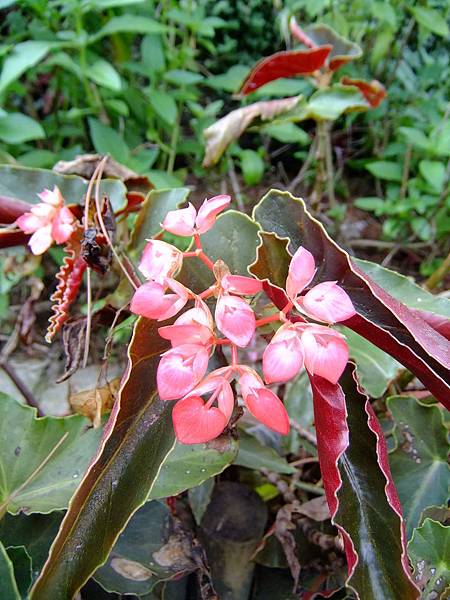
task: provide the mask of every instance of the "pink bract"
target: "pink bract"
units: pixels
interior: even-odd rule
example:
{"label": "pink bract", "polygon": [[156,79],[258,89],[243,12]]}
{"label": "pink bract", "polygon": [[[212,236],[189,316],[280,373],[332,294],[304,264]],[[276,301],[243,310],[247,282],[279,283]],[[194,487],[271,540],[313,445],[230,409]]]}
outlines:
{"label": "pink bract", "polygon": [[305,327],[301,336],[301,341],[303,346],[305,366],[309,373],[320,376],[334,384],[337,383],[345,368],[349,358],[349,353],[347,344],[344,338],[340,333],[329,328],[318,325],[309,325]]}
{"label": "pink bract", "polygon": [[263,372],[266,383],[279,383],[288,381],[297,375],[303,366],[303,350],[297,331],[289,324],[282,326],[276,333],[266,348],[263,355]]}
{"label": "pink bract", "polygon": [[76,219],[72,212],[64,205],[64,200],[58,187],[56,185],[52,191],[46,189],[42,193],[38,194],[43,202],[37,204],[30,209],[30,212],[25,213],[17,219],[16,224],[23,231],[27,234],[33,234],[29,241],[29,245],[33,254],[39,255],[43,253],[55,242],[59,244],[67,241],[71,236],[75,229],[75,223]]}
{"label": "pink bract", "polygon": [[217,326],[220,331],[234,343],[240,347],[246,347],[254,335],[256,324],[254,312],[245,300],[236,296],[226,295],[222,295],[218,300],[216,305],[215,316]]}
{"label": "pink bract", "polygon": [[150,281],[140,286],[135,292],[132,299],[130,307],[131,312],[150,319],[155,319],[159,321],[165,320],[177,314],[185,305],[189,298],[189,291],[176,281],[168,278],[165,283],[176,293],[170,294],[165,294],[165,287],[159,283],[154,281]]}
{"label": "pink bract", "polygon": [[179,401],[175,406],[172,413],[172,418],[176,437],[182,443],[187,444],[204,443],[216,438],[221,434],[227,423],[227,419],[220,409],[215,407],[208,407],[199,396],[190,396]]}
{"label": "pink bract", "polygon": [[266,388],[261,380],[256,373],[249,371],[240,377],[239,382],[244,402],[248,409],[255,418],[271,429],[283,435],[288,435],[290,427],[288,414],[281,400],[270,390]]}
{"label": "pink bract", "polygon": [[198,214],[193,205],[189,203],[188,207],[168,212],[162,224],[165,230],[177,235],[184,236],[192,236],[196,234],[203,234],[213,227],[218,214],[228,206],[231,200],[230,196],[224,195],[220,195],[204,201],[198,212]]}
{"label": "pink bract", "polygon": [[162,400],[171,400],[180,398],[190,392],[202,379],[207,369],[209,357],[209,351],[200,345],[190,344],[185,344],[176,347],[163,354],[157,369],[157,386],[159,395]]}
{"label": "pink bract", "polygon": [[139,269],[145,277],[147,279],[155,281],[163,285],[166,278],[171,277],[181,268],[183,260],[182,252],[170,244],[159,240],[150,240],[145,246],[139,266]]}

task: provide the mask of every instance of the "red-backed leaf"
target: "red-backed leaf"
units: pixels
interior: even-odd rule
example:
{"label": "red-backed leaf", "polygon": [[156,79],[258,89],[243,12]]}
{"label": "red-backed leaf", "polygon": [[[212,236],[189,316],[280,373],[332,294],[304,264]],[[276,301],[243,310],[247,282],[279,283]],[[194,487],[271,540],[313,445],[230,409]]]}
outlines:
{"label": "red-backed leaf", "polygon": [[333,521],[342,533],[347,558],[349,575],[348,584],[362,600],[373,600],[393,598],[408,600],[417,598],[419,593],[412,581],[407,557],[405,529],[400,505],[389,467],[386,444],[381,428],[367,396],[363,394],[357,383],[354,366],[349,365],[341,378],[342,387],[317,376],[311,377],[314,402],[314,414],[317,437],[319,458],[326,495]]}
{"label": "red-backed leaf", "polygon": [[246,95],[253,92],[267,83],[279,78],[310,74],[323,66],[331,50],[331,46],[323,46],[307,50],[285,51],[276,53],[259,61],[252,70],[241,88],[240,93]]}
{"label": "red-backed leaf", "polygon": [[428,311],[424,311],[416,309],[411,309],[413,313],[414,313],[427,322],[432,328],[445,338],[450,341],[450,319],[444,316],[435,314]]}
{"label": "red-backed leaf", "polygon": [[301,244],[313,254],[318,268],[313,284],[323,281],[338,281],[352,299],[357,315],[348,320],[344,324],[390,354],[415,374],[424,384],[431,393],[446,406],[450,407],[449,383],[450,379],[450,343],[416,313],[394,298],[374,282],[371,278],[352,262],[348,254],[335,243],[328,235],[321,224],[309,214],[303,201],[292,197],[289,193],[271,190],[254,209],[254,218],[265,231],[272,231],[280,237],[289,238],[289,249],[292,255]]}
{"label": "red-backed leaf", "polygon": [[15,222],[17,218],[26,212],[30,210],[30,205],[26,202],[19,199],[7,196],[0,196],[0,224],[11,224]]}
{"label": "red-backed leaf", "polygon": [[308,38],[318,47],[329,45],[331,46],[331,51],[328,58],[328,66],[333,72],[345,64],[362,56],[362,50],[358,45],[341,36],[329,26],[321,24],[306,27],[304,32]]}
{"label": "red-backed leaf", "polygon": [[34,600],[65,599],[73,598],[99,565],[103,564],[119,535],[135,511],[144,504],[157,476],[161,464],[173,445],[174,439],[171,421],[171,403],[158,401],[156,391],[156,370],[160,354],[167,349],[167,342],[158,335],[156,322],[140,318],[137,322],[128,351],[128,364],[120,392],[105,430],[98,452],[73,497],[44,567],[32,590],[30,597]]}
{"label": "red-backed leaf", "polygon": [[369,103],[373,108],[377,107],[387,95],[386,89],[378,80],[366,81],[358,79],[352,79],[346,76],[341,79],[341,83],[345,85],[357,87]]}

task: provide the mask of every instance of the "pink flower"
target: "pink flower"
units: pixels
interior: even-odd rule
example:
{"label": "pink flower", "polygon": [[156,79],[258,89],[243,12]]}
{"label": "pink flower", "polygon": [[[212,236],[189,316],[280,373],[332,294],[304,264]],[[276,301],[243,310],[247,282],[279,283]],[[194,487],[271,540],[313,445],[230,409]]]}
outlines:
{"label": "pink flower", "polygon": [[290,426],[288,414],[281,400],[270,390],[266,388],[257,373],[249,369],[239,378],[239,383],[241,387],[241,391],[244,402],[251,414],[258,420],[271,429],[283,435],[288,435]]}
{"label": "pink flower", "polygon": [[345,368],[349,358],[349,353],[347,344],[343,335],[336,331],[324,326],[308,324],[302,327],[301,342],[303,347],[305,367],[312,374],[320,376],[334,384],[337,383]]}
{"label": "pink flower", "polygon": [[245,300],[236,296],[228,295],[221,295],[217,301],[215,312],[215,318],[218,329],[230,340],[239,347],[246,347],[254,335],[256,324],[254,312]]}
{"label": "pink flower", "polygon": [[315,286],[302,297],[298,297],[312,280],[315,274],[315,263],[313,255],[303,247],[299,247],[292,258],[286,283],[286,289],[288,296],[297,308],[313,318],[328,323],[334,323],[346,320],[355,314],[355,310],[351,300],[347,293],[334,281],[323,282]]}
{"label": "pink flower", "polygon": [[[174,406],[172,416],[175,433],[178,440],[185,444],[202,443],[212,440],[222,433],[229,421],[233,411],[234,405],[233,391],[227,379],[213,372],[201,383],[192,390]],[[209,399],[205,404],[200,396],[211,394]],[[213,406],[213,402],[217,402],[218,407]]]}
{"label": "pink flower", "polygon": [[43,202],[37,204],[30,209],[30,212],[25,213],[18,218],[16,222],[17,226],[27,234],[33,234],[29,241],[29,245],[33,254],[38,255],[43,253],[55,242],[59,244],[66,242],[71,236],[75,229],[75,223],[76,219],[72,212],[64,205],[64,200],[58,187],[56,185],[52,191],[45,189],[39,196]]}
{"label": "pink flower", "polygon": [[228,293],[243,295],[254,295],[258,293],[262,290],[262,281],[253,278],[237,275],[226,274],[221,280],[221,287]]}
{"label": "pink flower", "polygon": [[263,355],[263,372],[266,383],[279,383],[288,381],[297,375],[303,366],[303,351],[298,332],[295,327],[290,324],[285,324],[276,333],[266,348]]}
{"label": "pink flower", "polygon": [[179,316],[173,325],[159,328],[159,333],[162,338],[170,340],[173,347],[186,343],[199,344],[208,348],[214,343],[214,325],[211,313],[205,303],[197,298],[195,307],[185,312]]}
{"label": "pink flower", "polygon": [[165,320],[175,315],[184,307],[188,300],[190,295],[190,291],[174,279],[166,278],[166,285],[175,293],[171,294],[165,294],[165,287],[160,283],[154,281],[150,281],[140,286],[135,292],[131,301],[130,310],[134,313],[150,319]]}
{"label": "pink flower", "polygon": [[139,265],[139,269],[147,279],[155,281],[163,285],[167,277],[171,278],[182,266],[183,258],[183,253],[170,244],[159,240],[149,240],[145,247]]}
{"label": "pink flower", "polygon": [[157,369],[157,386],[159,395],[162,400],[171,400],[180,398],[190,392],[201,380],[205,374],[207,369],[209,358],[209,352],[204,346],[195,344],[186,344],[177,346],[163,354]]}
{"label": "pink flower", "polygon": [[204,201],[198,212],[190,202],[187,208],[168,212],[162,224],[165,230],[177,235],[184,236],[192,236],[196,234],[203,234],[213,227],[218,214],[228,206],[231,200],[230,196],[224,195],[220,195]]}

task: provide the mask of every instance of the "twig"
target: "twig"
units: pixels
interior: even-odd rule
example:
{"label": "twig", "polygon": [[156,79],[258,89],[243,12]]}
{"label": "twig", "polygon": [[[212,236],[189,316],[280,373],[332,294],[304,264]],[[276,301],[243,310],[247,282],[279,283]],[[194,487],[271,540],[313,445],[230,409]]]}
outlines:
{"label": "twig", "polygon": [[324,122],[325,138],[325,156],[326,176],[327,190],[329,206],[332,207],[336,206],[336,200],[334,190],[334,175],[333,156],[333,152],[331,138],[331,124],[328,120]]}
{"label": "twig", "polygon": [[428,290],[431,290],[437,287],[438,285],[450,271],[450,252],[446,258],[440,266],[434,271],[430,277],[426,280],[425,285]]}
{"label": "twig", "polygon": [[293,419],[289,419],[290,424],[293,429],[303,438],[308,441],[315,446],[317,446],[317,440],[315,435],[303,427]]}
{"label": "twig", "polygon": [[288,189],[291,193],[294,193],[297,187],[303,180],[313,161],[316,152],[317,142],[317,138],[315,138],[311,143],[309,151],[307,157],[298,173],[289,186]]}
{"label": "twig", "polygon": [[412,144],[408,144],[405,153],[403,165],[401,186],[399,194],[399,197],[402,201],[406,195],[408,182],[409,178],[410,165],[412,156],[412,148],[413,150]]}
{"label": "twig", "polygon": [[[384,249],[390,249],[396,247],[398,244],[398,242],[383,241],[379,240],[367,239],[360,239],[356,240],[349,240],[347,243],[349,246],[357,248],[359,247],[363,248],[370,247]],[[416,249],[425,248],[433,245],[433,242],[429,241],[427,242],[415,242],[407,244],[402,244],[402,249]]]}
{"label": "twig", "polygon": [[237,201],[238,207],[241,212],[245,212],[245,207],[243,201],[242,195],[239,184],[234,167],[234,162],[231,155],[228,160],[228,172],[233,191]]}
{"label": "twig", "polygon": [[0,368],[4,371],[14,384],[20,392],[28,405],[37,409],[38,416],[44,416],[40,408],[37,400],[32,393],[19,377],[16,372],[10,364],[3,358],[0,362]]}

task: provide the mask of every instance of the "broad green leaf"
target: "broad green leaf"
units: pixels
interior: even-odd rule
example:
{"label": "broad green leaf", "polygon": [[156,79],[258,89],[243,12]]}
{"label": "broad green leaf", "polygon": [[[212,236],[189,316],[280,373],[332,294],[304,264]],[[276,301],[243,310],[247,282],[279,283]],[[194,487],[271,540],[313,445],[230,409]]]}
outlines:
{"label": "broad green leaf", "polygon": [[239,65],[240,64],[232,66],[225,74],[209,77],[205,80],[205,84],[217,90],[222,90],[230,93],[237,92],[241,87],[250,70],[249,66]]}
{"label": "broad green leaf", "polygon": [[151,106],[157,115],[165,121],[169,125],[174,126],[177,116],[178,109],[175,101],[171,95],[165,92],[155,90],[151,90],[149,96],[149,101]]}
{"label": "broad green leaf", "polygon": [[347,328],[343,328],[343,332],[346,338],[350,354],[350,358],[354,359],[356,363],[358,376],[362,385],[369,396],[373,398],[377,398],[383,395],[392,379],[394,379],[397,373],[403,367],[397,361],[361,336]]}
{"label": "broad green leaf", "polygon": [[422,526],[414,530],[413,536],[408,545],[408,549],[409,555],[414,566],[414,572],[415,576],[420,583],[425,585],[423,592],[423,598],[439,598],[443,600],[447,597],[444,591],[450,584],[450,527],[437,522],[431,519],[426,518]]}
{"label": "broad green leaf", "polygon": [[164,71],[166,62],[164,51],[164,47],[161,35],[157,34],[149,34],[143,37],[141,48],[141,57],[143,65],[147,68],[150,74],[156,73]]}
{"label": "broad green leaf", "polygon": [[214,489],[215,483],[214,477],[211,477],[198,486],[189,489],[188,492],[189,503],[196,522],[199,525],[210,501]]}
{"label": "broad green leaf", "polygon": [[446,176],[446,168],[444,163],[438,161],[422,160],[419,164],[419,170],[421,174],[424,178],[434,189],[439,194],[444,184]]}
{"label": "broad green leaf", "polygon": [[90,37],[90,43],[96,42],[103,37],[113,35],[117,33],[129,33],[148,34],[163,33],[167,31],[167,27],[157,21],[150,18],[138,15],[128,14],[124,14],[110,19],[105,26],[100,29],[97,33]]}
{"label": "broad green leaf", "polygon": [[378,178],[383,180],[400,182],[402,178],[402,168],[400,163],[389,161],[374,161],[367,164],[366,169],[373,175]]}
{"label": "broad green leaf", "polygon": [[23,545],[16,545],[6,548],[7,553],[13,565],[15,581],[21,598],[26,599],[28,598],[28,591],[32,582],[32,563],[31,558],[26,549]]}
{"label": "broad green leaf", "polygon": [[121,135],[116,131],[93,118],[88,118],[90,133],[95,150],[100,154],[109,154],[116,160],[121,163],[126,164],[130,156],[130,150]]}
{"label": "broad green leaf", "polygon": [[37,418],[35,409],[21,404],[0,392],[0,436],[3,441],[0,450],[0,516],[7,512],[16,513],[20,511],[31,512],[48,512],[66,507],[98,445],[102,430],[89,428],[88,420],[79,416],[74,416],[61,418],[49,417]]}
{"label": "broad green leaf", "polygon": [[18,157],[18,161],[21,165],[32,168],[51,168],[57,161],[57,154],[54,153],[48,150],[40,149],[31,150],[23,154]]}
{"label": "broad green leaf", "polygon": [[379,285],[398,300],[407,305],[408,307],[430,312],[450,318],[450,300],[442,296],[433,295],[416,284],[412,279],[372,262],[352,257],[352,261],[368,275]]}
{"label": "broad green leaf", "polygon": [[372,2],[370,7],[373,14],[377,19],[388,24],[392,29],[396,29],[397,23],[397,17],[396,13],[394,9],[388,1],[378,1],[376,2]]}
{"label": "broad green leaf", "polygon": [[433,140],[432,149],[435,154],[441,156],[450,156],[450,121],[447,121],[439,123],[430,134],[430,138]]}
{"label": "broad green leaf", "polygon": [[302,111],[300,111],[300,116],[301,120],[311,118],[317,120],[336,120],[343,114],[347,112],[368,110],[369,105],[360,92],[354,87],[335,84],[328,89],[320,90],[313,94]]}
{"label": "broad green leaf", "polygon": [[443,15],[437,10],[430,8],[421,6],[417,6],[410,9],[418,23],[425,28],[439,36],[446,38],[448,38],[450,34],[450,29]]}
{"label": "broad green leaf", "polygon": [[261,98],[266,99],[269,97],[282,97],[306,94],[310,93],[312,89],[311,84],[304,78],[281,78],[270,82],[260,87],[253,93],[252,98],[257,99]]}
{"label": "broad green leaf", "polygon": [[297,143],[302,146],[307,145],[310,141],[309,135],[302,129],[293,123],[287,122],[285,123],[277,123],[266,125],[260,128],[260,132],[265,134],[283,143]]}
{"label": "broad green leaf", "polygon": [[55,44],[51,42],[41,41],[26,41],[15,45],[11,54],[5,59],[0,77],[0,94],[14,81],[18,79],[24,72],[41,61],[48,52]]}
{"label": "broad green leaf", "polygon": [[409,127],[399,127],[399,131],[402,136],[406,139],[406,141],[414,146],[423,150],[428,150],[430,146],[429,138],[420,130],[415,128]]}
{"label": "broad green leaf", "polygon": [[5,116],[0,117],[0,140],[8,144],[17,144],[33,140],[45,138],[45,132],[41,124],[26,115],[19,113],[10,113]]}
{"label": "broad green leaf", "polygon": [[99,85],[115,91],[120,91],[122,87],[121,79],[119,74],[116,70],[110,63],[103,59],[99,59],[87,68],[87,77]]}
{"label": "broad green leaf", "polygon": [[182,187],[183,181],[174,175],[165,171],[161,170],[151,169],[146,174],[148,178],[154,187],[159,190],[162,189],[169,188],[169,189]]}
{"label": "broad green leaf", "polygon": [[[46,188],[51,189],[57,184],[67,203],[83,203],[89,181],[77,176],[62,175],[52,170],[29,168],[13,165],[0,165],[0,195],[16,198],[33,204],[40,201],[37,194]],[[126,189],[124,183],[118,180],[107,179],[102,181],[100,188],[102,194],[108,195],[114,210],[118,211],[126,206]]]}
{"label": "broad green leaf", "polygon": [[413,398],[396,396],[389,399],[387,404],[396,424],[394,432],[398,447],[389,457],[392,473],[402,505],[409,538],[415,527],[419,524],[421,512],[428,506],[444,504],[447,500],[449,495],[450,472],[447,460],[449,449],[447,438],[447,431],[444,424],[441,410],[435,406],[426,406],[420,403]]}
{"label": "broad green leaf", "polygon": [[181,575],[197,568],[191,554],[192,547],[187,539],[179,529],[175,529],[173,519],[169,509],[165,504],[154,501],[147,503],[135,513],[118,539],[111,552],[106,563],[97,570],[94,576],[95,580],[107,591],[122,594],[131,594],[142,595],[150,592],[157,582],[163,580]]}
{"label": "broad green leaf", "polygon": [[47,600],[51,598],[72,598],[94,572],[107,558],[118,537],[135,511],[144,504],[154,484],[161,465],[174,443],[174,436],[171,421],[171,403],[158,401],[156,390],[156,372],[160,354],[167,349],[167,345],[157,332],[158,323],[140,318],[136,323],[132,339],[128,349],[128,364],[114,410],[111,414],[100,449],[73,498],[43,569],[31,592],[31,600]]}
{"label": "broad green leaf", "polygon": [[264,174],[265,163],[259,154],[255,151],[250,149],[244,149],[239,154],[241,171],[246,185],[254,185],[260,182]]}
{"label": "broad green leaf", "polygon": [[6,547],[13,546],[24,546],[31,557],[34,577],[39,573],[46,560],[51,544],[56,536],[63,517],[63,512],[54,512],[47,514],[41,514],[37,513],[29,515],[22,514],[14,515],[6,514],[0,522],[0,540]]}
{"label": "broad green leaf", "polygon": [[8,555],[4,546],[0,542],[0,597],[4,600],[22,600],[14,576],[14,570],[12,562]]}
{"label": "broad green leaf", "polygon": [[251,469],[259,470],[265,468],[276,473],[287,474],[291,474],[295,473],[295,468],[290,466],[285,459],[278,454],[274,449],[263,445],[258,439],[241,429],[239,432],[239,451],[234,464]]}
{"label": "broad green leaf", "polygon": [[230,436],[224,435],[205,444],[184,445],[177,441],[163,462],[154,485],[151,490],[148,499],[158,499],[176,495],[188,489],[199,485],[211,477],[220,473],[233,462],[238,451],[238,443]]}
{"label": "broad green leaf", "polygon": [[168,212],[179,208],[186,200],[190,192],[189,188],[172,188],[174,189],[151,190],[142,204],[132,232],[130,246],[136,254],[140,254],[147,240],[153,237],[162,231],[161,224]]}
{"label": "broad green leaf", "polygon": [[361,197],[363,198],[358,198],[354,200],[353,204],[357,207],[363,210],[376,212],[374,213],[379,214],[379,211],[383,211],[385,207],[385,203],[383,199],[376,197]]}
{"label": "broad green leaf", "polygon": [[194,72],[185,70],[176,69],[166,72],[164,75],[164,79],[170,83],[180,86],[196,84],[203,81],[204,77],[199,73]]}
{"label": "broad green leaf", "polygon": [[[256,260],[256,248],[259,243],[258,232],[260,227],[247,216],[234,210],[229,210],[218,218],[213,229],[202,236],[202,244],[205,252],[213,262],[219,259],[223,260],[228,266],[232,274],[248,275],[247,267]],[[186,285],[197,292],[201,292],[213,283],[211,272],[200,261],[189,259],[184,262],[179,279]]]}

